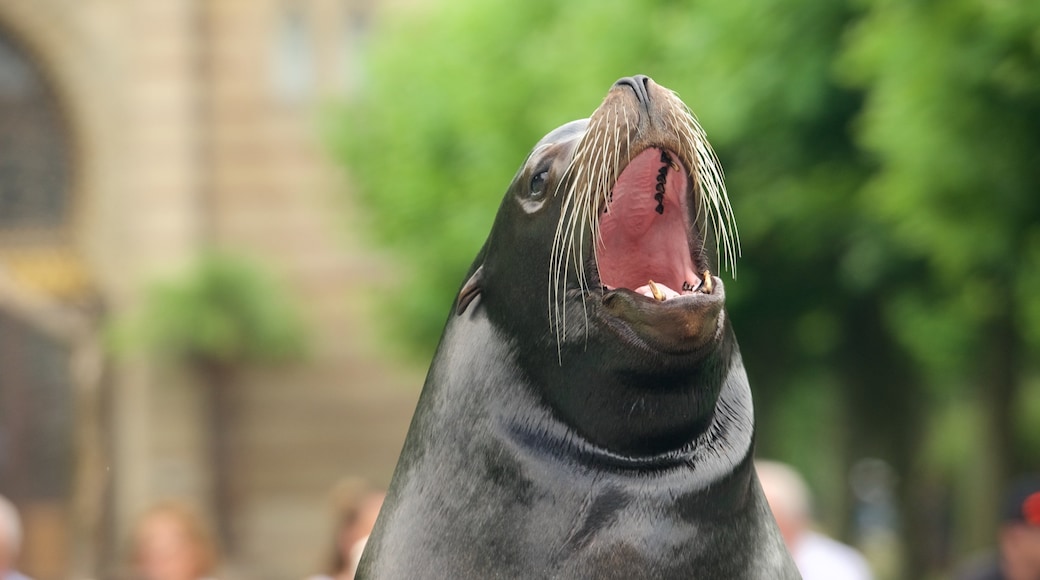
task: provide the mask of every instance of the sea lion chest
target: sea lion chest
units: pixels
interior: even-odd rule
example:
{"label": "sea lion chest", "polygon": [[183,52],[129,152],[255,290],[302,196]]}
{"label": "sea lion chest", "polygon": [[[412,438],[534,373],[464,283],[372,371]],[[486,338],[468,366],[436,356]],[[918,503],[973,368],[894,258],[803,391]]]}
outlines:
{"label": "sea lion chest", "polygon": [[[590,455],[544,405],[513,358],[510,345],[479,311],[450,323],[431,369],[376,532],[371,537],[357,578],[628,578],[778,578],[775,565],[788,557],[770,529],[772,519],[750,472],[750,457],[733,471],[679,463],[663,469],[610,465],[610,457]],[[751,401],[724,397],[722,405],[743,406]],[[734,369],[734,381],[743,378],[743,368]]]}

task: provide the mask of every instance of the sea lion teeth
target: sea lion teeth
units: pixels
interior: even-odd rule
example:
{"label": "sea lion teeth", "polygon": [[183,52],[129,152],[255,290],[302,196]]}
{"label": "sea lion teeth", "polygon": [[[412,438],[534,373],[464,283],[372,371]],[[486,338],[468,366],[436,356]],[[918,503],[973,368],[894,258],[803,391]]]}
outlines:
{"label": "sea lion teeth", "polygon": [[703,285],[702,285],[704,293],[711,294],[713,290],[713,279],[711,274],[709,270],[705,270],[703,275],[704,279]]}
{"label": "sea lion teeth", "polygon": [[665,296],[653,280],[649,280],[648,285],[652,293],[654,298],[659,301],[665,301]]}
{"label": "sea lion teeth", "polygon": [[682,294],[674,290],[665,284],[659,282],[655,282],[651,281],[637,288],[631,289],[635,293],[655,300],[661,302],[682,296]]}

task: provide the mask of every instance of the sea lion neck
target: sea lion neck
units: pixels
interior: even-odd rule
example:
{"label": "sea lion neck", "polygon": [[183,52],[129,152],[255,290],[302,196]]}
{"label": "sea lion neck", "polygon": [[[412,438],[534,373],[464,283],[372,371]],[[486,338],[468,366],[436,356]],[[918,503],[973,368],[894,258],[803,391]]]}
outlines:
{"label": "sea lion neck", "polygon": [[535,345],[514,344],[519,366],[530,378],[530,384],[558,417],[581,437],[590,443],[620,455],[636,457],[675,452],[691,446],[707,429],[715,412],[720,394],[739,355],[732,332],[727,325],[721,338],[695,354],[676,356],[621,348],[608,333],[592,333],[585,344],[571,346],[563,351],[564,365],[553,359],[556,351]]}

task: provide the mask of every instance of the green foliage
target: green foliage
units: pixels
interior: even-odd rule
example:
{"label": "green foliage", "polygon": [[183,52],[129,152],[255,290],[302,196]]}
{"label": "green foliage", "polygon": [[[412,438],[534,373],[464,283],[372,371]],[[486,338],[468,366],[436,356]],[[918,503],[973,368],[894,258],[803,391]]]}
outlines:
{"label": "green foliage", "polygon": [[[880,160],[880,167],[863,191],[869,211],[890,225],[893,239],[905,252],[919,260],[924,271],[915,276],[920,285],[894,302],[893,325],[909,348],[922,359],[932,359],[940,351],[948,352],[938,359],[943,367],[966,372],[973,363],[969,358],[954,362],[952,354],[978,348],[988,323],[1007,312],[1031,317],[1038,303],[1032,282],[1040,266],[1036,249],[1040,210],[1040,164],[1036,152],[1040,150],[1040,59],[1040,9],[1033,3],[962,0],[945,3],[870,1],[868,14],[854,30],[841,66],[846,79],[869,90],[859,127],[862,145]],[[1036,323],[1022,330],[1033,336]]]}
{"label": "green foliage", "polygon": [[257,266],[240,258],[213,254],[204,256],[187,271],[178,277],[155,285],[149,291],[143,308],[137,317],[125,322],[118,337],[120,350],[143,348],[165,356],[172,356],[194,363],[242,364],[287,361],[303,355],[305,335],[299,314],[283,288]]}

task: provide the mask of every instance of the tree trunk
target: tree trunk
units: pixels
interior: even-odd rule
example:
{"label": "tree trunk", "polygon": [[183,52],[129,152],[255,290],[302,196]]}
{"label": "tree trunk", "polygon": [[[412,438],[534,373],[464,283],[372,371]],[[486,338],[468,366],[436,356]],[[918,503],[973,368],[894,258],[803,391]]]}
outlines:
{"label": "tree trunk", "polygon": [[924,578],[930,567],[930,517],[921,501],[926,480],[919,457],[928,415],[926,394],[914,364],[893,341],[884,325],[880,303],[865,301],[850,307],[847,317],[859,331],[856,340],[845,345],[841,365],[846,386],[844,397],[853,437],[849,437],[847,461],[851,463],[866,457],[883,458],[893,469],[897,478],[894,491],[900,525],[899,534],[903,548],[901,578]]}
{"label": "tree trunk", "polygon": [[[986,330],[984,344],[989,348],[983,355],[982,367],[983,374],[978,383],[983,390],[980,397],[984,404],[985,413],[986,445],[990,478],[986,487],[991,495],[986,498],[986,505],[999,506],[998,498],[1007,484],[1024,466],[1017,465],[1014,407],[1019,388],[1019,355],[1020,347],[1013,309],[1013,298],[1008,290],[1007,295],[997,299],[1004,307]],[[993,512],[993,519],[987,528],[991,538],[997,522],[997,515]]]}

